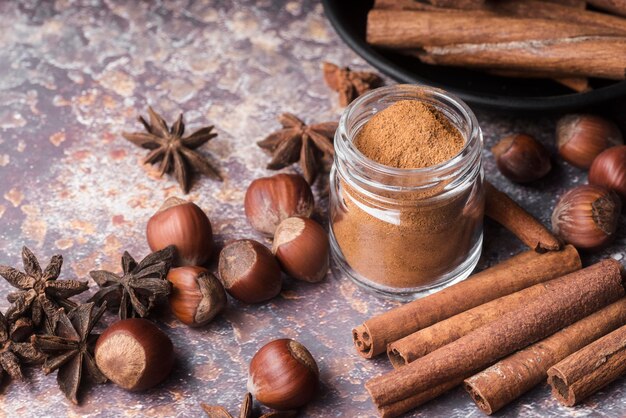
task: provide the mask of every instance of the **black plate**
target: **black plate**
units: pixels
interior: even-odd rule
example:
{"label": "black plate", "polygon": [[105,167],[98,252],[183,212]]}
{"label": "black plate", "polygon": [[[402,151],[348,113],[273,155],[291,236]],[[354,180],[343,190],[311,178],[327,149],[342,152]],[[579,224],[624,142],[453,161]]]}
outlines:
{"label": "black plate", "polygon": [[581,93],[573,93],[566,88],[550,80],[538,80],[516,79],[493,76],[466,69],[425,65],[414,58],[372,48],[365,41],[365,32],[367,12],[371,9],[373,1],[361,0],[322,0],[326,15],[342,39],[358,54],[383,73],[401,82],[415,84],[425,84],[441,88],[452,92],[471,104],[484,108],[495,110],[517,110],[526,112],[543,111],[565,111],[611,104],[626,99],[626,81],[616,82],[595,82],[593,91]]}

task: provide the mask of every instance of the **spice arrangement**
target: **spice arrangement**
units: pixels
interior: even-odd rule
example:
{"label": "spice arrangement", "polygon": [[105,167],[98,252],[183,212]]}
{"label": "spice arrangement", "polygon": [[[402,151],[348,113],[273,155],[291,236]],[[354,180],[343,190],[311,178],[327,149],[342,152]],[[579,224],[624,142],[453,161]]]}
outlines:
{"label": "spice arrangement", "polygon": [[[606,247],[615,237],[622,206],[618,193],[623,182],[620,170],[618,175],[604,171],[601,182],[589,177],[590,184],[576,187],[563,194],[554,208],[551,231],[505,194],[489,183],[485,182],[485,215],[504,226],[530,249],[436,293],[413,301],[367,320],[353,330],[353,340],[358,353],[367,359],[385,353],[396,370],[371,379],[365,385],[380,415],[384,417],[399,416],[437,397],[456,386],[463,385],[478,407],[487,414],[494,413],[547,379],[556,398],[566,405],[572,406],[624,374],[626,370],[619,364],[624,342],[619,333],[626,320],[624,316],[624,266],[612,259],[606,259],[583,269],[578,251],[593,251]],[[558,123],[556,136],[559,146],[559,152],[585,168],[594,167],[606,152],[623,165],[621,133],[608,121],[593,115],[567,115]],[[533,138],[524,133],[502,138],[492,151],[498,170],[513,182],[533,182],[550,172],[551,162],[547,150]],[[578,125],[578,121],[594,121],[589,125]],[[579,158],[570,157],[580,150]]]}
{"label": "spice arrangement", "polygon": [[[171,127],[150,107],[146,118],[138,117],[146,131],[121,135],[149,152],[144,162],[156,166],[157,175],[170,174],[186,195],[203,175],[223,182],[232,209],[245,216],[252,230],[240,237],[201,207],[206,196],[168,197],[151,216],[145,216],[146,257],[121,251],[121,267],[84,265],[95,285],[62,274],[62,256],[55,255],[45,267],[24,247],[22,268],[0,266],[0,273],[16,290],[7,294],[11,307],[0,315],[0,372],[7,379],[29,379],[38,369],[56,376],[60,390],[73,404],[92,402],[81,395],[87,387],[108,382],[137,396],[166,393],[175,379],[196,380],[209,391],[188,412],[211,417],[286,417],[315,415],[334,393],[334,372],[362,390],[361,399],[371,398],[380,416],[399,416],[460,385],[479,409],[488,414],[499,411],[539,384],[550,383],[555,399],[567,406],[577,405],[625,373],[622,356],[626,313],[623,266],[610,258],[590,265],[582,255],[608,247],[616,237],[626,193],[623,135],[614,123],[597,115],[568,115],[559,120],[553,148],[522,132],[502,138],[490,151],[484,151],[481,130],[471,110],[451,94],[427,87],[397,86],[375,89],[383,83],[379,75],[325,62],[318,76],[327,83],[329,99],[347,107],[341,120],[321,123],[314,111],[279,115],[280,128],[257,144],[270,155],[268,169],[283,172],[243,184],[225,159],[218,170],[207,155],[217,131],[211,125],[186,135],[182,113]],[[368,366],[369,381],[350,371],[354,365],[322,354],[335,343],[323,340],[329,333],[348,334],[326,319],[336,313],[336,300],[328,298],[328,311],[308,311],[299,292],[304,286],[319,291],[323,303],[329,290],[340,292],[359,315],[371,315],[351,286],[330,287],[326,278],[332,257],[336,268],[364,288],[410,302],[366,320],[352,331],[358,365],[377,355],[387,355],[394,370]],[[558,157],[589,172],[589,183],[555,195],[551,229],[525,210],[526,202],[518,202],[491,183],[494,173],[483,173],[484,160],[492,158],[503,177],[524,187],[539,187],[556,165],[550,149],[558,149]],[[235,336],[230,343],[247,374],[247,380],[222,375],[225,367],[217,364],[218,373],[203,371],[181,354],[197,350],[193,340],[174,339],[176,326],[209,342],[226,334],[209,330],[207,326],[231,323]],[[484,215],[500,224],[529,249],[471,275],[482,249]],[[525,7],[503,0],[496,10],[491,1],[439,0],[424,2],[379,0],[375,7],[418,4],[426,12],[488,16]],[[293,304],[296,313],[306,315],[306,332],[292,319],[268,325],[265,312],[277,310],[283,302]],[[536,2],[582,12],[583,0]],[[571,75],[544,74],[567,84],[588,86],[586,78]],[[232,389],[244,395],[238,411],[225,409]],[[603,30],[618,30],[621,19],[604,13]],[[330,215],[319,207],[329,193]],[[616,10],[615,6],[598,1],[593,6]],[[189,393],[175,393],[182,404]]]}
{"label": "spice arrangement", "polygon": [[[377,0],[367,19],[367,42],[378,48],[390,49],[415,57],[427,64],[478,69],[495,75],[528,78],[552,78],[576,91],[584,91],[593,87],[588,78],[623,80],[626,76],[626,6],[622,2],[604,1],[600,2],[592,1],[560,2],[533,0],[528,1],[502,0],[469,2],[465,1]],[[591,9],[585,9],[588,3]]]}
{"label": "spice arrangement", "polygon": [[[314,197],[308,182],[301,175],[280,173],[272,177],[257,179],[249,186],[243,206],[252,227],[262,234],[273,236],[272,249],[252,239],[239,239],[226,244],[219,254],[218,277],[206,268],[213,256],[214,246],[211,222],[205,212],[193,202],[176,197],[169,197],[147,222],[146,235],[148,245],[153,252],[138,262],[126,251],[121,257],[121,273],[104,270],[92,270],[89,274],[99,288],[85,304],[69,299],[88,290],[88,282],[69,279],[59,280],[63,260],[61,255],[54,255],[44,270],[32,252],[24,246],[22,254],[24,272],[0,264],[0,275],[18,290],[7,295],[11,306],[5,315],[0,314],[0,336],[3,342],[1,367],[15,380],[23,377],[20,364],[41,364],[46,374],[57,371],[58,386],[70,401],[79,404],[79,390],[86,380],[99,385],[109,381],[128,391],[143,391],[159,384],[166,379],[175,366],[175,346],[166,333],[149,319],[154,311],[168,304],[172,314],[185,325],[196,328],[207,325],[227,307],[227,295],[249,304],[261,303],[276,297],[281,292],[283,272],[299,280],[318,283],[327,275],[329,264],[329,244],[326,231],[310,217],[314,210]],[[295,416],[298,409],[310,401],[317,392],[319,376],[317,365],[310,352],[296,340],[279,339],[266,344],[251,360],[248,393],[242,409],[244,416],[252,416],[252,397],[273,410],[262,416]],[[183,137],[184,129],[182,114],[171,129],[153,109],[149,108],[150,124],[140,117],[148,134],[123,134],[132,142],[153,150],[146,163],[161,161],[161,173],[173,171],[184,192],[189,190],[190,172],[186,171],[190,162],[199,161],[192,150],[214,137],[211,127],[202,129],[188,137]],[[99,334],[93,331],[102,328],[101,320],[108,309],[119,317]],[[230,416],[221,406],[202,406],[210,416]],[[309,133],[298,131],[304,141],[309,141]]]}

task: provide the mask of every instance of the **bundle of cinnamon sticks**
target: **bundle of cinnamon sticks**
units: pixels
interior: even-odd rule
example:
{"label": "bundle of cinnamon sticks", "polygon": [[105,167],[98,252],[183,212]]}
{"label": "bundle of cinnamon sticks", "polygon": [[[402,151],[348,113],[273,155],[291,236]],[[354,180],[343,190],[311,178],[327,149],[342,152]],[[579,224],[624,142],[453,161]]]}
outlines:
{"label": "bundle of cinnamon sticks", "polygon": [[[577,90],[588,89],[587,77],[626,80],[626,1],[606,0],[585,1],[571,0],[376,0],[367,21],[367,40],[372,46],[396,50],[402,53],[418,57],[422,61],[429,64],[481,69],[493,74],[505,76],[537,78],[553,78]],[[594,10],[587,8],[588,2]]]}
{"label": "bundle of cinnamon sticks", "polygon": [[[568,406],[574,404],[626,372],[626,304],[622,265],[616,261],[609,259],[583,269],[578,253],[572,245],[563,247],[540,222],[495,187],[487,183],[486,196],[486,214],[506,227],[532,249],[526,251],[474,275],[468,279],[422,299],[411,302],[370,319],[352,330],[357,352],[368,359],[386,351],[395,370],[372,379],[365,385],[382,417],[395,417],[415,408],[462,383],[479,408],[488,414],[495,412],[546,379],[549,375],[555,397]],[[612,352],[617,360],[606,361]]]}

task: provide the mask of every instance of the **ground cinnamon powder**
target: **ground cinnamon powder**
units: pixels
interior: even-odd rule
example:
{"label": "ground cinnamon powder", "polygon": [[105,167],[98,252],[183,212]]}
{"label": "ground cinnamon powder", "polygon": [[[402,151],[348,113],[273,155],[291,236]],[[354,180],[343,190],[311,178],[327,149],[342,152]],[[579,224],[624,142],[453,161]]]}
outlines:
{"label": "ground cinnamon powder", "polygon": [[[342,210],[338,210],[332,220],[334,236],[349,267],[374,284],[394,288],[412,288],[430,285],[464,261],[480,234],[482,215],[482,199],[480,187],[468,187],[443,199],[431,198],[440,192],[443,184],[423,192],[394,194],[383,196],[394,200],[393,204],[374,200],[350,186],[344,181],[340,181]],[[385,165],[397,168],[424,168],[450,160],[462,150],[465,140],[459,130],[435,107],[419,101],[404,99],[377,113],[363,126],[354,139],[354,146],[368,158]]]}
{"label": "ground cinnamon powder", "polygon": [[357,148],[370,159],[387,166],[406,169],[429,167],[449,160],[461,151],[465,142],[461,134],[443,114],[432,106],[422,102],[407,100],[403,100],[395,103],[389,107],[373,116],[365,125],[356,136],[354,143]]}

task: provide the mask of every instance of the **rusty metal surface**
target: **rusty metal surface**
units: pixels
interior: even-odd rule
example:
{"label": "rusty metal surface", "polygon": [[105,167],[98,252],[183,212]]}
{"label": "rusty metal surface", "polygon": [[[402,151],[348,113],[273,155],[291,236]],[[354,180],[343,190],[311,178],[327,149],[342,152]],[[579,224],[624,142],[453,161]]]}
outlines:
{"label": "rusty metal surface", "polygon": [[[277,127],[276,114],[288,110],[311,121],[336,120],[341,112],[334,94],[323,85],[319,63],[328,60],[358,68],[368,67],[335,36],[317,2],[267,0],[190,2],[186,1],[137,2],[87,1],[0,2],[0,263],[18,265],[21,245],[28,245],[43,262],[57,252],[66,259],[62,277],[87,278],[89,269],[119,269],[119,260],[124,249],[141,258],[148,252],[144,230],[148,219],[166,197],[179,194],[178,186],[171,178],[159,179],[154,168],[140,165],[144,152],[123,140],[119,131],[140,129],[134,117],[150,103],[170,120],[183,110],[190,130],[209,123],[216,125],[219,136],[201,149],[218,164],[226,180],[220,184],[202,178],[188,196],[209,213],[219,243],[242,237],[261,239],[246,223],[241,201],[250,180],[270,173],[263,168],[267,158],[254,143]],[[375,411],[362,385],[367,379],[391,369],[385,360],[365,361],[354,353],[349,330],[368,317],[397,305],[364,293],[345,278],[329,276],[323,283],[314,285],[286,280],[282,294],[266,305],[246,306],[231,300],[227,312],[204,329],[190,330],[163,312],[160,326],[172,337],[177,353],[176,369],[165,383],[144,393],[128,393],[111,384],[84,389],[80,406],[72,406],[58,390],[55,377],[29,368],[25,382],[2,382],[0,401],[0,416],[203,416],[198,402],[220,403],[235,413],[245,390],[248,362],[259,347],[273,338],[292,337],[304,343],[318,360],[323,384],[319,397],[302,412],[305,417],[375,417]],[[538,388],[499,414],[503,416],[626,416],[626,385],[620,380],[576,409],[561,408],[550,396],[546,387]],[[530,187],[512,186],[496,172],[490,152],[485,151],[487,175],[547,223],[557,196],[569,185],[585,182],[587,175],[560,162],[546,180]],[[554,119],[529,119],[478,112],[488,147],[504,134],[521,130],[534,134],[553,150]],[[466,393],[457,389],[419,409],[412,416],[481,417]],[[521,250],[522,246],[499,228],[488,223],[484,254],[479,269]],[[624,259],[625,232],[623,219],[617,243],[585,262],[605,256]],[[326,200],[318,201],[320,219],[324,219]],[[9,291],[9,285],[1,281],[0,292]],[[9,303],[1,297],[0,308],[5,311]]]}

